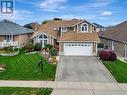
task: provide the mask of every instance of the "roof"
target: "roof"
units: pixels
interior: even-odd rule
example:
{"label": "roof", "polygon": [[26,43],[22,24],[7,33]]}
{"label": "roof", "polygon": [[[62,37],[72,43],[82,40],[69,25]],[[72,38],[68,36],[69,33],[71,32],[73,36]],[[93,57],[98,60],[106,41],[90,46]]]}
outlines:
{"label": "roof", "polygon": [[77,42],[75,41],[80,42],[93,42],[100,41],[100,40],[97,33],[82,33],[70,32],[66,32],[61,38],[60,36],[59,42],[72,42],[74,41]]}
{"label": "roof", "polygon": [[71,19],[73,20],[61,20],[63,21],[59,20],[55,21],[56,20],[52,21],[51,21],[45,24],[43,24],[39,27],[38,31],[34,32],[33,37],[37,36],[38,35],[43,32],[44,33],[45,33],[52,36],[56,38],[59,37],[57,35],[58,33],[54,30],[55,28],[64,27],[71,27],[75,24],[79,22],[79,20],[75,19]]}
{"label": "roof", "polygon": [[10,22],[0,22],[0,35],[17,35],[29,33],[33,33],[34,31],[30,29],[26,28],[14,23]]}
{"label": "roof", "polygon": [[105,27],[99,24],[95,23],[92,23],[98,28],[105,28]]}
{"label": "roof", "polygon": [[[30,23],[26,24],[25,23],[24,27],[34,30],[34,26],[35,22]],[[40,25],[37,26],[40,27]]]}
{"label": "roof", "polygon": [[99,32],[99,35],[100,37],[112,40],[122,42],[127,42],[127,21],[125,21],[121,23],[111,28],[110,28],[103,32]]}

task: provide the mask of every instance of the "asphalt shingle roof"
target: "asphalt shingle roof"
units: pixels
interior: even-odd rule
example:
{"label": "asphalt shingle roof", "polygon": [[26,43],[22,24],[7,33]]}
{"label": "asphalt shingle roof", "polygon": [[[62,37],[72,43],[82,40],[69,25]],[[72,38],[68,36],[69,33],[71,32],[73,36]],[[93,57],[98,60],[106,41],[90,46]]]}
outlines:
{"label": "asphalt shingle roof", "polygon": [[111,28],[106,30],[107,31],[101,32],[99,34],[100,37],[108,39],[117,41],[122,42],[127,42],[127,21],[123,22]]}
{"label": "asphalt shingle roof", "polygon": [[33,33],[34,31],[30,29],[26,28],[14,23],[10,22],[0,22],[0,35],[17,35],[29,33]]}
{"label": "asphalt shingle roof", "polygon": [[55,29],[54,31],[54,28],[65,27],[71,27],[75,24],[79,22],[80,22],[80,21],[76,19],[71,19],[73,20],[69,20],[55,21],[51,21],[45,24],[42,24],[38,30],[39,31],[34,32],[33,37],[34,37],[43,32],[43,33],[47,33],[47,34],[52,36],[56,38],[58,38],[58,33],[57,33]]}
{"label": "asphalt shingle roof", "polygon": [[80,42],[85,41],[89,41],[87,42],[91,41],[89,42],[94,41],[92,42],[96,41],[100,41],[100,40],[97,33],[82,33],[70,32],[66,32],[61,38],[60,36],[59,42],[64,42],[68,41],[66,42],[71,41],[82,41]]}

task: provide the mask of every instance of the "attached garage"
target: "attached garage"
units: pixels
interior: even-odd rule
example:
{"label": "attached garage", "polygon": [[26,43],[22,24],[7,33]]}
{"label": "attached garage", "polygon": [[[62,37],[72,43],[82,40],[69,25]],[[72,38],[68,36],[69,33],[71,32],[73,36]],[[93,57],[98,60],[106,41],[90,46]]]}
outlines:
{"label": "attached garage", "polygon": [[67,56],[91,56],[93,51],[93,44],[91,43],[64,43],[64,55]]}

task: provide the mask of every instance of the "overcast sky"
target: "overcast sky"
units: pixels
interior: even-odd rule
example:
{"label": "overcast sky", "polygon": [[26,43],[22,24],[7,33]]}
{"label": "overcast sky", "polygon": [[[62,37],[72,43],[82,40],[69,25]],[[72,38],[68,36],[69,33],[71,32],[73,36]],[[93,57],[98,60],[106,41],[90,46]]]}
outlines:
{"label": "overcast sky", "polygon": [[0,19],[7,19],[12,20],[17,23],[21,25],[28,24],[26,23],[34,22],[36,21],[40,23],[44,20],[52,19],[55,17],[61,18],[64,19],[73,19],[71,18],[85,19],[91,22],[94,22],[105,26],[114,25],[126,20],[127,20],[127,0],[14,0],[15,2],[15,11],[13,15],[0,15]]}

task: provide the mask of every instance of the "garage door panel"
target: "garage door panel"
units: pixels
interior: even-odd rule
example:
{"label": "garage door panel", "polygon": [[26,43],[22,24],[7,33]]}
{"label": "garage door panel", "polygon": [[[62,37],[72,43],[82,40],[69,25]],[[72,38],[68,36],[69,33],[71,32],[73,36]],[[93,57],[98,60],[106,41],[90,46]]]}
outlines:
{"label": "garage door panel", "polygon": [[83,55],[92,55],[92,44],[90,43],[65,43],[64,46],[64,55],[77,55],[75,56],[80,55],[78,56]]}

